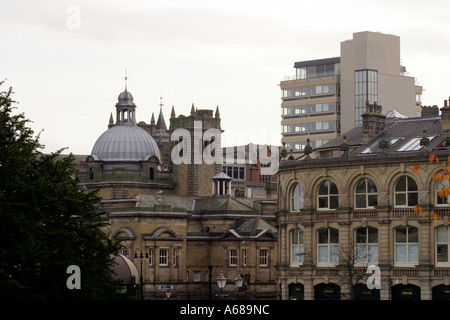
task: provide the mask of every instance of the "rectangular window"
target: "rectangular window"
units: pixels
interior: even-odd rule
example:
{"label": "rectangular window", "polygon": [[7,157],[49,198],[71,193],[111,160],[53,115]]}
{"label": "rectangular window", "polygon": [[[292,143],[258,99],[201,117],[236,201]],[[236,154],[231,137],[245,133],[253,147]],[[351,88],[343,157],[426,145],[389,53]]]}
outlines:
{"label": "rectangular window", "polygon": [[268,266],[268,250],[266,249],[260,249],[260,266]]}
{"label": "rectangular window", "polygon": [[198,282],[200,281],[201,274],[200,271],[194,271],[193,274],[193,281]]}
{"label": "rectangular window", "polygon": [[153,266],[153,249],[150,248],[149,251],[149,266]]}
{"label": "rectangular window", "polygon": [[169,249],[167,248],[161,248],[159,251],[159,265],[162,266],[168,266],[168,261]]}
{"label": "rectangular window", "polygon": [[237,264],[237,250],[235,249],[230,249],[229,252],[229,266],[236,266]]}
{"label": "rectangular window", "polygon": [[178,260],[177,249],[174,249],[173,252],[173,266],[176,267],[178,263]]}

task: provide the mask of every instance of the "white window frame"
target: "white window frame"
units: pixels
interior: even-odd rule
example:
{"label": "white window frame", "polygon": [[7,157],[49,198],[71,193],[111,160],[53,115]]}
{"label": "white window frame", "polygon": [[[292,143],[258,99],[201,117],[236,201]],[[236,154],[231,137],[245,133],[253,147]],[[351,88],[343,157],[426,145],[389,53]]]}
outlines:
{"label": "white window frame", "polygon": [[[330,228],[321,228],[316,231],[317,241],[317,265],[323,267],[332,267],[336,266],[339,262],[339,229],[328,227]],[[324,229],[328,230],[327,231],[327,242],[321,243],[319,241],[319,231]],[[338,241],[337,243],[333,242],[330,242],[330,233],[332,229],[337,230]],[[321,256],[320,253],[321,249],[326,249],[327,261],[320,261]]]}
{"label": "white window frame", "polygon": [[[364,227],[354,229],[355,249],[356,265],[364,266],[370,264],[378,264],[378,229],[374,227],[369,227]],[[377,242],[369,242],[369,228],[374,228],[377,232]],[[365,242],[358,242],[357,231],[361,229],[365,229]],[[361,249],[365,253],[364,256],[365,256],[363,260],[359,260],[361,253]]]}
{"label": "white window frame", "polygon": [[[338,202],[337,206],[338,206],[339,206],[339,188],[338,190],[337,185],[333,180],[329,179],[321,182],[317,190],[317,210],[325,211],[326,210],[336,210],[337,207],[335,208],[331,208],[330,206],[331,202],[331,197],[337,197]],[[321,194],[319,194],[321,186],[326,182],[328,182],[328,192],[329,193],[320,195]],[[327,198],[327,207],[320,207],[320,199],[323,198]],[[336,194],[331,194],[330,191],[331,187],[331,183],[333,183],[338,191]]]}
{"label": "white window frame", "polygon": [[[375,182],[371,179],[366,177],[359,180],[358,181],[355,186],[354,193],[354,207],[357,209],[372,209],[376,208],[373,206],[369,206],[369,197],[372,196],[376,196],[377,202],[378,205],[378,192],[369,192],[368,184],[368,180],[372,181],[375,186],[376,190],[377,188]],[[366,207],[357,207],[357,196],[365,196]],[[356,189],[358,185],[363,179],[365,183],[365,191],[363,194],[362,192],[358,193]]]}
{"label": "white window frame", "polygon": [[[304,194],[303,189],[300,183],[296,183],[291,186],[290,193],[290,211],[293,212],[299,212],[304,206]],[[296,204],[298,209],[294,210]],[[295,201],[295,205],[294,204]]]}
{"label": "white window frame", "polygon": [[[302,229],[298,228],[297,229],[293,229],[289,232],[290,254],[290,265],[293,267],[298,266],[303,264],[304,260],[304,256],[302,255],[295,255],[298,253],[304,253],[304,233]],[[294,240],[297,239],[297,241]]]}
{"label": "white window frame", "polygon": [[450,205],[450,196],[446,198],[446,203],[438,203],[438,197],[439,199],[438,193],[441,189],[443,186],[448,187],[449,187],[449,181],[447,180],[442,181],[444,182],[436,182],[435,187],[434,198],[435,202],[435,206],[439,206],[443,207],[448,206]]}
{"label": "white window frame", "polygon": [[[417,194],[417,200],[419,192],[417,183],[413,178],[406,175],[405,175],[398,178],[394,186],[394,207],[399,208],[411,208],[415,206],[410,206],[408,205],[409,195],[412,194]],[[404,191],[396,191],[397,185],[399,182],[401,178],[402,178],[405,177],[406,179],[406,190]],[[405,205],[398,205],[397,202],[397,195],[399,194],[405,194],[405,200],[406,198]],[[408,187],[410,178],[416,184],[417,190],[418,191],[408,191]]]}
{"label": "white window frame", "polygon": [[[434,227],[435,233],[435,262],[437,267],[449,267],[450,265],[450,255],[449,251],[450,245],[450,231],[449,227],[446,227],[442,225],[435,228]],[[439,255],[438,245],[439,246],[446,246],[447,248],[447,261],[438,261]],[[443,231],[442,232],[447,232],[447,239],[439,239],[438,234],[438,229]]]}
{"label": "white window frame", "polygon": [[260,250],[259,248],[259,263],[260,267],[267,267],[269,264],[269,249],[265,248],[261,248]]}
{"label": "white window frame", "polygon": [[228,258],[229,266],[237,266],[238,262],[238,250],[235,248],[229,248],[228,251]]}
{"label": "white window frame", "polygon": [[[170,248],[164,247],[160,248],[159,249],[159,266],[169,266],[169,258]],[[166,254],[163,254],[164,253]]]}
{"label": "white window frame", "polygon": [[[419,228],[412,226],[399,226],[394,229],[394,266],[405,266],[409,267],[414,266],[418,264],[419,256]],[[397,230],[401,228],[407,228],[406,238],[406,242],[397,242]],[[406,261],[398,261],[398,251],[400,247],[405,247],[405,257]],[[417,230],[417,242],[409,241],[410,234],[410,230],[414,228]],[[411,253],[413,250],[417,252],[417,261],[411,261],[410,259]]]}

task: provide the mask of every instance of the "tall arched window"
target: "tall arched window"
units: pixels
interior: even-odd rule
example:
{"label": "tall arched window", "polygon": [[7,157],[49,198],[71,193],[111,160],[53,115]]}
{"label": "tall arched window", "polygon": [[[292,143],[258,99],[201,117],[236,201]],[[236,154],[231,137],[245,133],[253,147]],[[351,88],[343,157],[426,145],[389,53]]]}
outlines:
{"label": "tall arched window", "polygon": [[411,177],[405,176],[401,176],[397,181],[395,185],[395,206],[414,206],[418,204],[418,188],[416,182]]}
{"label": "tall arched window", "polygon": [[318,208],[321,209],[335,209],[337,208],[339,203],[338,196],[338,189],[335,183],[331,180],[326,180],[319,186],[318,193]]}
{"label": "tall arched window", "polygon": [[356,184],[355,191],[355,208],[374,208],[377,204],[377,189],[376,185],[373,180],[367,178],[363,178]]}
{"label": "tall arched window", "polygon": [[444,181],[440,183],[438,182],[436,183],[435,188],[435,204],[438,205],[449,205],[450,203],[450,197],[440,196],[439,194],[439,190],[440,192],[442,188],[449,188],[449,182],[448,180],[444,180]]}
{"label": "tall arched window", "polygon": [[304,197],[303,190],[300,184],[296,183],[291,189],[290,196],[290,210],[293,211],[298,211],[303,208],[304,204]]}
{"label": "tall arched window", "polygon": [[304,259],[303,258],[304,249],[303,234],[303,230],[301,229],[295,229],[290,232],[290,245],[291,251],[290,249],[291,259],[291,265],[297,265],[302,264]]}

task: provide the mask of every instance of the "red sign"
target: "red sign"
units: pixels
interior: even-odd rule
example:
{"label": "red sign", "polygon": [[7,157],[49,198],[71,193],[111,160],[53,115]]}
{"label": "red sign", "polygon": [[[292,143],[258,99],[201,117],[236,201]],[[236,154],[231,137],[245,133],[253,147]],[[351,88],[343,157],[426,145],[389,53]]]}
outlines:
{"label": "red sign", "polygon": [[165,294],[167,299],[169,300],[172,295],[172,292],[170,291],[166,291]]}

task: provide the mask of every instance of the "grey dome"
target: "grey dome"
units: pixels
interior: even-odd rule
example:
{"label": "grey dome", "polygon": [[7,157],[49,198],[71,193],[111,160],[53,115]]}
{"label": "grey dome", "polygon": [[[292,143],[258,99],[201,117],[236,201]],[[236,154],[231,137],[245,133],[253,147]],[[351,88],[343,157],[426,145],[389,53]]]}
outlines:
{"label": "grey dome", "polygon": [[91,155],[96,156],[99,160],[108,161],[139,161],[146,160],[151,156],[155,156],[160,160],[161,158],[159,149],[155,141],[150,134],[143,129],[137,126],[131,125],[124,126],[116,125],[104,132],[97,140],[92,149]]}
{"label": "grey dome", "polygon": [[131,93],[127,91],[127,89],[124,90],[118,97],[118,104],[121,105],[134,105],[133,101],[134,99]]}

